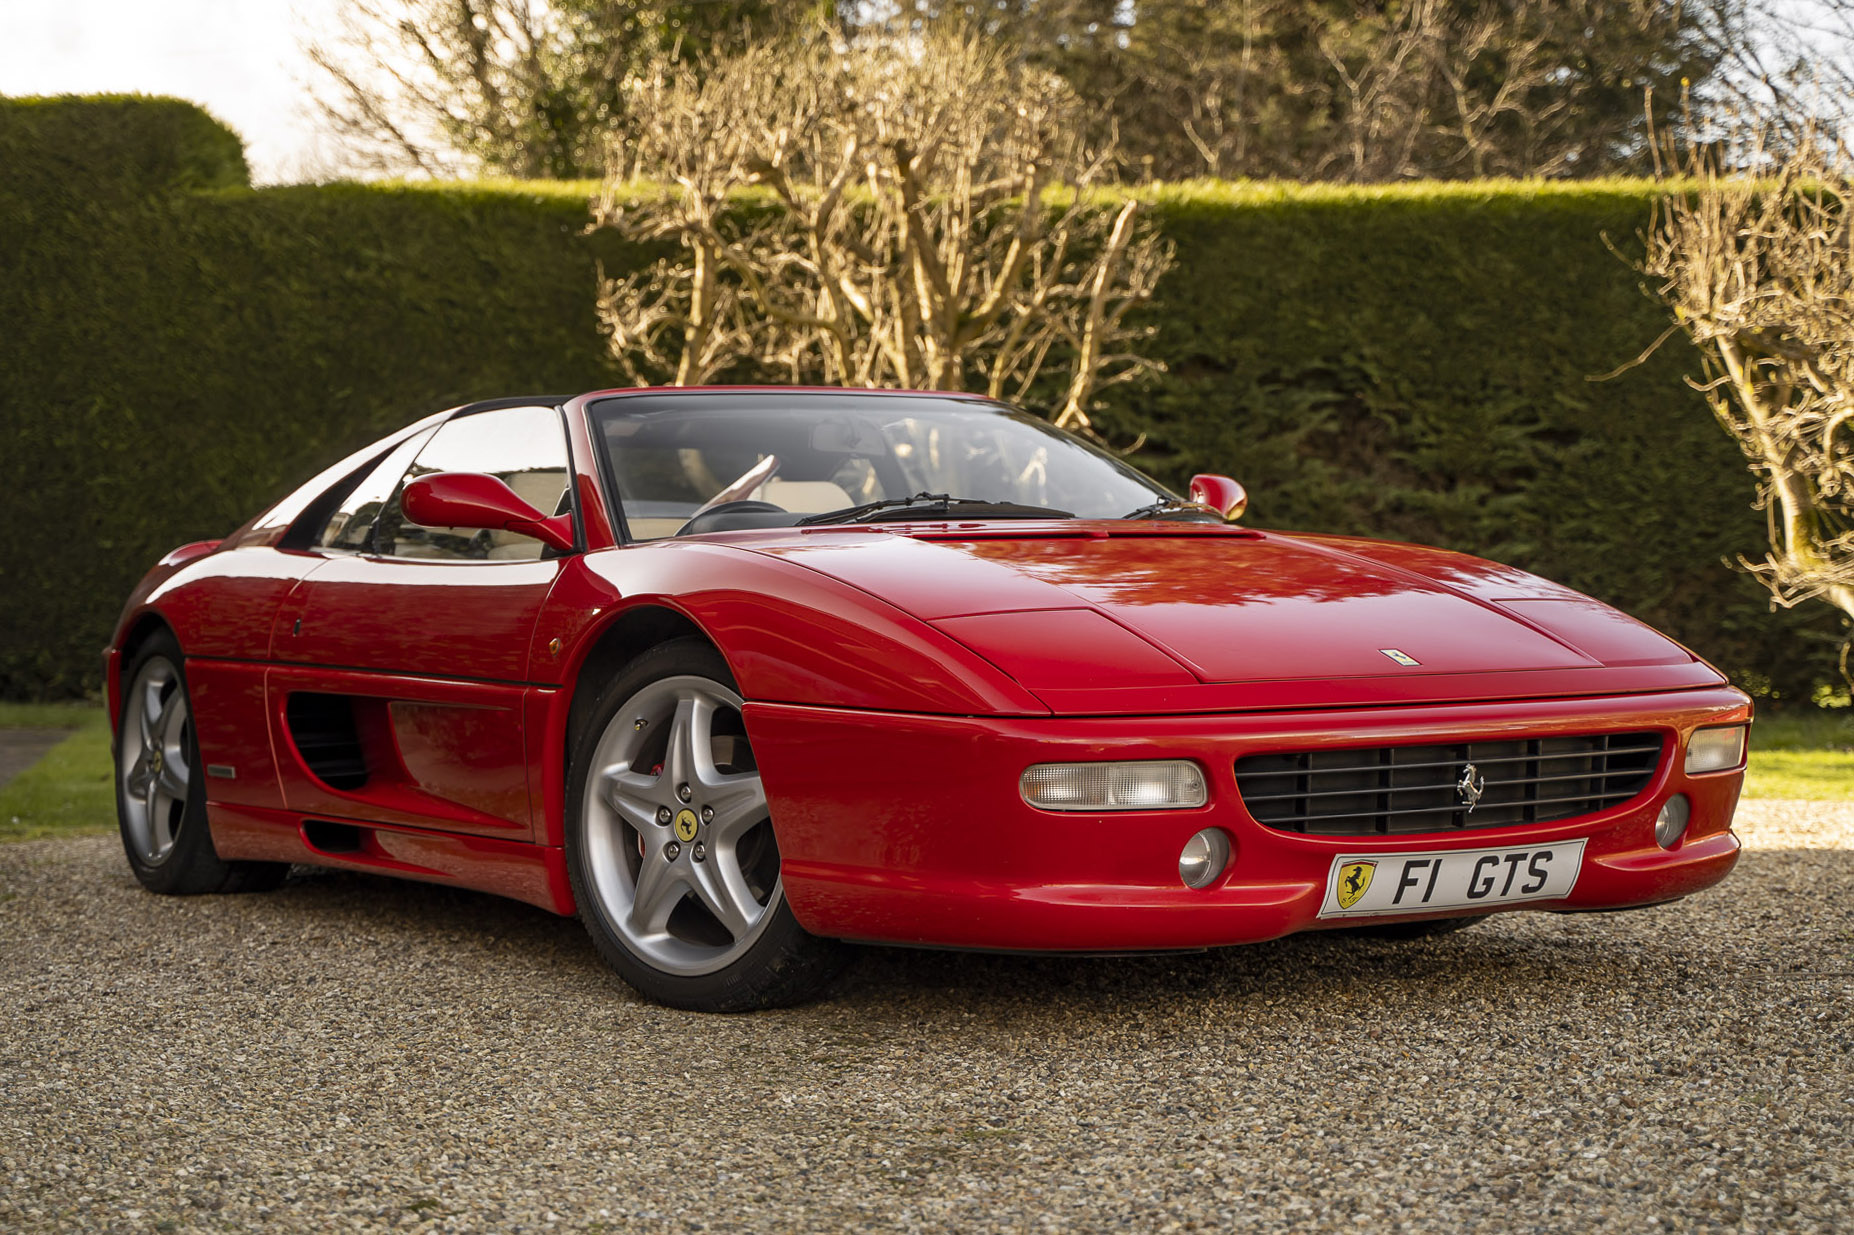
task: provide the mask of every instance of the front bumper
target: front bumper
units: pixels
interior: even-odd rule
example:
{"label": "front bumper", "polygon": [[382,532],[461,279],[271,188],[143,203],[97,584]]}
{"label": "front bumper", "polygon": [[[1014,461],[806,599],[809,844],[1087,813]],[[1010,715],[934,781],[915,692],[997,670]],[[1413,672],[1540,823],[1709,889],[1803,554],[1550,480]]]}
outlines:
{"label": "front bumper", "polygon": [[[1650,904],[1692,894],[1722,879],[1736,862],[1739,846],[1730,829],[1743,769],[1688,778],[1680,755],[1693,728],[1749,720],[1749,700],[1730,687],[1639,696],[1487,704],[1138,718],[956,718],[750,703],[747,723],[778,829],[785,893],[800,923],[815,934],[860,940],[984,949],[1082,951],[1185,949],[1263,941],[1306,929],[1360,924],[1317,917],[1333,857],[1340,853],[1415,853],[1587,840],[1581,874],[1568,897],[1513,908],[1596,911]],[[1628,803],[1572,820],[1441,833],[1368,837],[1309,836],[1266,829],[1251,817],[1238,794],[1233,764],[1245,754],[1326,747],[1374,746],[1644,730],[1659,730],[1672,739],[1649,787]],[[1208,774],[1209,803],[1195,810],[1059,814],[1031,808],[1019,795],[1019,777],[1029,764],[1056,761],[1195,758]],[[1234,854],[1226,874],[1201,891],[1184,887],[1177,873],[1178,853],[1191,834],[1214,825],[1229,833]],[[1654,815],[1676,791],[1689,796],[1693,815],[1684,839],[1670,852],[1653,840]]]}

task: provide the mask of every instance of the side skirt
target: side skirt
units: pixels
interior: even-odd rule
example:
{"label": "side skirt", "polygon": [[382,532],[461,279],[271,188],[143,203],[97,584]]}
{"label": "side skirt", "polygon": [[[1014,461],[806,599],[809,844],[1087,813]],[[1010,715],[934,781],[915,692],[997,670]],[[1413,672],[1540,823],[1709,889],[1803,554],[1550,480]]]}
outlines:
{"label": "side skirt", "polygon": [[258,807],[208,803],[208,813],[215,850],[223,859],[285,862],[366,871],[415,880],[459,886],[515,899],[570,917],[575,910],[562,849],[506,839],[443,832]]}

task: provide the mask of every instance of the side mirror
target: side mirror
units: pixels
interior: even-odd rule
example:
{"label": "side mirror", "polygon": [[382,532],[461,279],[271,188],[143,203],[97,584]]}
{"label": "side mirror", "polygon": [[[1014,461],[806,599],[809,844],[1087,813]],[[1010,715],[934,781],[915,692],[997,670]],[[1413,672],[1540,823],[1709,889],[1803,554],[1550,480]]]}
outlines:
{"label": "side mirror", "polygon": [[532,537],[559,551],[570,552],[575,546],[571,513],[545,517],[497,477],[481,473],[441,472],[419,477],[406,485],[401,498],[402,509],[409,520],[426,527],[502,530]]}
{"label": "side mirror", "polygon": [[1216,511],[1228,522],[1239,521],[1246,509],[1248,498],[1243,486],[1231,478],[1216,474],[1199,474],[1192,477],[1189,486],[1189,500],[1200,503]]}

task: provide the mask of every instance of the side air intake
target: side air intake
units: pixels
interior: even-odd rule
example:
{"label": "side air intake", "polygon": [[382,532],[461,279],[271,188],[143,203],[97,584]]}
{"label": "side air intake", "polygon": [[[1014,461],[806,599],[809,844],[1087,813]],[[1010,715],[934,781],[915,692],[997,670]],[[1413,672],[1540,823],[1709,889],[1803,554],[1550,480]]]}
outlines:
{"label": "side air intake", "polygon": [[318,780],[335,789],[351,792],[364,787],[369,779],[369,770],[356,725],[352,701],[348,696],[316,693],[294,693],[287,702],[286,715],[292,741],[310,771]]}

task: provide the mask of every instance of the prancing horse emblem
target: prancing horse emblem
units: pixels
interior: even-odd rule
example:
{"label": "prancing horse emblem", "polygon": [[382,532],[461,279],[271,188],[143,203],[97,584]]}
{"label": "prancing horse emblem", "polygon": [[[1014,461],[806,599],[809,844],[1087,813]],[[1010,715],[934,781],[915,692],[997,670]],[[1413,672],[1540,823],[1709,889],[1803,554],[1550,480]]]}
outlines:
{"label": "prancing horse emblem", "polygon": [[1483,795],[1485,788],[1485,779],[1473,763],[1468,763],[1463,768],[1455,785],[1455,789],[1460,802],[1466,809],[1467,813],[1471,814]]}
{"label": "prancing horse emblem", "polygon": [[1371,861],[1353,861],[1341,867],[1335,886],[1336,901],[1341,909],[1349,909],[1361,899],[1370,885],[1377,862]]}

